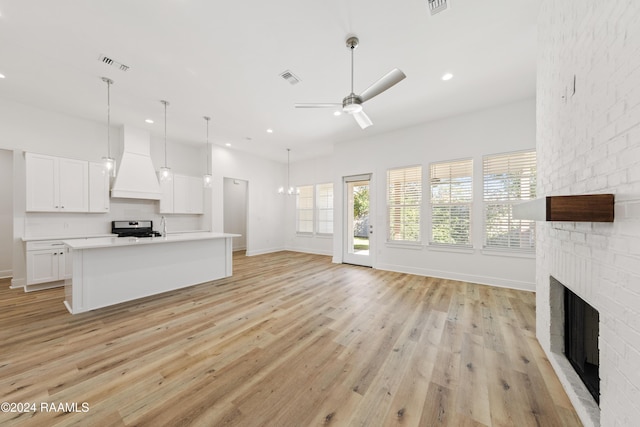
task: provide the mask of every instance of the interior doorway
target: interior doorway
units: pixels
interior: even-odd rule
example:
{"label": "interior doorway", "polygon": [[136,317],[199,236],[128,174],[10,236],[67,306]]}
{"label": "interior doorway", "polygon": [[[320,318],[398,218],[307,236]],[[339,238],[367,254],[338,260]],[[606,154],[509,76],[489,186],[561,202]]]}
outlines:
{"label": "interior doorway", "polygon": [[233,251],[247,250],[247,209],[248,181],[225,177],[223,185],[223,225],[225,233],[241,234],[233,239]]}
{"label": "interior doorway", "polygon": [[5,278],[12,277],[13,273],[12,265],[13,255],[13,151],[0,149],[0,199],[3,203],[0,203],[0,278]]}

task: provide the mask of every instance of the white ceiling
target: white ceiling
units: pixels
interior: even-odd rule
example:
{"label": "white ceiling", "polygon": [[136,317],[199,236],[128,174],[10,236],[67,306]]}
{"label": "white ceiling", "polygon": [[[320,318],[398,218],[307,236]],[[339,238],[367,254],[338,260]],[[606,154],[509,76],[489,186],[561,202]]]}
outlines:
{"label": "white ceiling", "polygon": [[[0,72],[7,77],[0,80],[1,97],[100,122],[106,122],[106,85],[99,77],[106,76],[115,80],[111,90],[111,118],[113,125],[126,124],[147,128],[161,137],[164,131],[162,99],[168,100],[167,139],[205,144],[206,127],[203,115],[211,116],[210,141],[217,144],[232,143],[232,147],[286,163],[286,148],[291,148],[291,162],[330,153],[333,144],[533,96],[535,92],[536,20],[540,0],[450,0],[450,9],[431,17],[425,0],[280,0],[273,2],[261,0],[224,1],[214,0],[0,0]],[[350,116],[334,117],[332,109],[294,109],[295,102],[339,102],[350,92],[350,53],[344,42],[350,33],[358,36],[361,44],[355,52],[355,93],[359,93],[396,66],[405,72],[407,79],[365,104],[365,110],[375,124],[363,131]],[[131,67],[125,73],[98,60],[101,53]],[[292,86],[278,75],[288,69],[303,81]],[[455,75],[448,83],[440,79],[446,71]],[[147,118],[155,119],[155,124],[145,124]]]}

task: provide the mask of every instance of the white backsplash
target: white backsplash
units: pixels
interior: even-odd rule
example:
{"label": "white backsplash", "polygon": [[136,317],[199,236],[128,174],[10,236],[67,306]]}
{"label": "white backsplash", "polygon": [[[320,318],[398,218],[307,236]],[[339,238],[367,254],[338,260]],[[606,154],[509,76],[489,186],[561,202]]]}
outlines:
{"label": "white backsplash", "polygon": [[[159,231],[160,221],[162,215],[158,213],[159,209],[159,201],[128,199],[111,199],[110,213],[87,213],[26,213],[24,224],[24,236],[30,238],[46,237],[50,236],[57,237],[64,237],[87,236],[111,233],[111,221],[118,220],[152,220],[154,224],[154,229]],[[203,215],[164,215],[167,219],[167,226],[168,232],[179,232],[199,230],[209,230],[204,224]]]}

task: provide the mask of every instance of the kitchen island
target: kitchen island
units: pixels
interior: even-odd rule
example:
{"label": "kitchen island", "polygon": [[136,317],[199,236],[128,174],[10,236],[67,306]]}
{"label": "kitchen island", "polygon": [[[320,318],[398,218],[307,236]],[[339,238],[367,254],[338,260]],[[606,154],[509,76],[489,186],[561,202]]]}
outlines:
{"label": "kitchen island", "polygon": [[133,237],[106,237],[78,240],[64,240],[63,242],[72,252],[73,261],[72,274],[65,282],[65,305],[72,315],[136,299],[231,276],[232,272],[232,238],[239,235],[233,234],[206,232],[190,233],[172,234],[162,237],[137,238]]}

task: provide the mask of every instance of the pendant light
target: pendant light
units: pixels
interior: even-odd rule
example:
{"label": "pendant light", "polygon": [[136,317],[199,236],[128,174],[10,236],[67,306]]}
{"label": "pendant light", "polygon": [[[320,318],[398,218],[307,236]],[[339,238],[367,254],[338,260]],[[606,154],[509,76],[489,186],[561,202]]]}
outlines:
{"label": "pendant light", "polygon": [[110,87],[112,83],[113,85],[113,80],[106,77],[102,77],[101,80],[107,84],[107,156],[102,158],[103,164],[106,172],[110,177],[115,177],[116,171],[116,163],[115,159],[111,157],[110,144]]}
{"label": "pendant light", "polygon": [[206,144],[207,152],[206,150],[207,168],[206,173],[203,177],[203,184],[205,188],[210,188],[212,185],[212,178],[210,160],[211,155],[211,151],[209,141],[209,123],[211,118],[207,116],[203,116],[206,122]]}
{"label": "pendant light", "polygon": [[[294,194],[294,190],[292,186],[290,186],[290,153],[291,149],[287,147],[287,187],[286,194],[288,195],[292,195]],[[285,190],[284,187],[280,187],[278,190],[279,195],[280,194],[285,194]]]}
{"label": "pendant light", "polygon": [[164,105],[164,166],[160,168],[160,172],[159,176],[161,181],[165,182],[172,181],[173,175],[171,169],[167,165],[167,131],[166,127],[167,121],[167,106],[169,105],[169,101],[164,100],[159,101]]}

